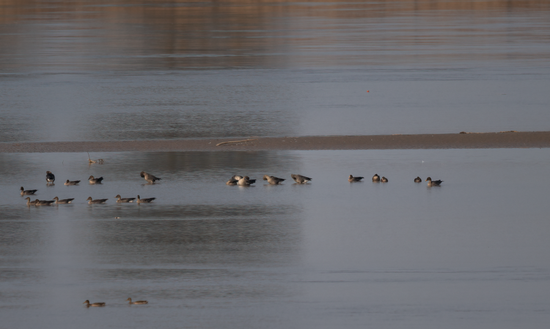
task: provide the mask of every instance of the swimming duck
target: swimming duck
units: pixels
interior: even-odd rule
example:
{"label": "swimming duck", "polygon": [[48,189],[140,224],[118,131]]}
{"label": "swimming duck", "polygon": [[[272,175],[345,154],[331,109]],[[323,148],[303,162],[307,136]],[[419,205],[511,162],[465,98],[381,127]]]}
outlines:
{"label": "swimming duck", "polygon": [[148,301],[144,300],[132,302],[132,300],[133,299],[129,298],[125,301],[129,301],[130,306],[131,305],[133,304],[135,305],[144,304],[148,304]]}
{"label": "swimming duck", "polygon": [[436,186],[440,186],[440,184],[444,181],[440,180],[432,181],[431,177],[427,177],[426,179],[428,188],[429,187]]}
{"label": "swimming duck", "polygon": [[144,203],[150,203],[157,198],[154,197],[152,198],[147,198],[141,199],[139,194],[138,196],[137,194],[137,204]]}
{"label": "swimming duck", "polygon": [[376,174],[372,177],[372,182],[380,182],[380,176]]}
{"label": "swimming duck", "polygon": [[422,180],[418,175],[414,180],[415,183],[421,183],[422,181]]}
{"label": "swimming duck", "polygon": [[68,204],[73,203],[71,202],[75,199],[74,198],[62,199],[61,200],[56,196],[55,198],[54,196],[55,203],[58,204]]}
{"label": "swimming duck", "polygon": [[302,175],[296,174],[291,174],[291,176],[296,183],[299,184],[305,184],[312,180],[311,178]]}
{"label": "swimming duck", "polygon": [[96,307],[103,307],[107,304],[104,302],[102,302],[90,303],[89,300],[87,300],[82,304],[86,304],[87,307],[91,307],[89,306]]}
{"label": "swimming duck", "polygon": [[121,198],[120,194],[115,197],[117,198],[116,202],[121,203],[129,203],[133,202],[136,198]]}
{"label": "swimming duck", "polygon": [[35,205],[36,201],[31,201],[30,197],[27,197],[25,198],[27,201],[26,205],[28,206]]}
{"label": "swimming duck", "polygon": [[21,192],[21,196],[28,195],[33,195],[38,191],[36,190],[25,190],[24,187],[22,187],[20,188]]}
{"label": "swimming duck", "polygon": [[47,183],[52,184],[53,184],[55,180],[55,176],[51,171],[47,171],[46,174],[46,179]]}
{"label": "swimming duck", "polygon": [[267,180],[268,183],[272,185],[280,185],[286,179],[279,178],[274,176],[264,175],[263,178],[263,180]]}
{"label": "swimming duck", "polygon": [[41,200],[37,199],[34,201],[34,205],[37,206],[49,206],[56,202],[53,200]]}
{"label": "swimming duck", "polygon": [[145,173],[147,172],[142,171],[140,174],[140,176],[144,178],[148,183],[154,184],[156,180],[161,180],[161,178],[159,178],[151,174]]}
{"label": "swimming duck", "polygon": [[92,199],[91,195],[90,197],[87,198],[88,204],[101,204],[105,203],[108,199]]}
{"label": "swimming duck", "polygon": [[92,184],[102,184],[103,177],[96,178],[95,179],[93,175],[89,177],[89,183]]}
{"label": "swimming duck", "polygon": [[250,185],[255,183],[256,181],[256,179],[250,179],[249,176],[244,176],[239,179],[237,183],[238,186],[250,186]]}
{"label": "swimming duck", "polygon": [[383,175],[380,181],[383,183],[387,183],[388,181],[389,180],[385,177]]}
{"label": "swimming duck", "polygon": [[348,180],[351,183],[355,182],[359,182],[365,177],[354,177],[354,176],[350,174]]}
{"label": "swimming duck", "polygon": [[67,181],[63,184],[67,186],[75,185],[79,184],[80,180],[73,181],[67,180],[65,180]]}

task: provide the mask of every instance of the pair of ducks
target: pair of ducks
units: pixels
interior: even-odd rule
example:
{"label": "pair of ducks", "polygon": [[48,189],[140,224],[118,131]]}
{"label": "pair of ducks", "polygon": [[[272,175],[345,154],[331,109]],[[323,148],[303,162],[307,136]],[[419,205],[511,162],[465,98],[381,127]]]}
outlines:
{"label": "pair of ducks", "polygon": [[[100,302],[92,303],[91,304],[89,300],[87,300],[82,304],[86,304],[87,307],[102,307],[106,306],[106,303],[104,302]],[[125,301],[129,301],[129,304],[132,305],[137,305],[148,304],[148,301],[144,300],[138,301],[133,302],[131,298],[129,298]]]}
{"label": "pair of ducks", "polygon": [[256,181],[256,179],[250,179],[249,176],[247,176],[233,175],[226,183],[227,185],[234,186],[236,185],[241,186],[250,186],[250,185],[255,183]]}
{"label": "pair of ducks", "polygon": [[71,204],[74,199],[75,198],[64,199],[60,199],[56,196],[53,200],[41,200],[37,199],[33,201],[31,201],[30,197],[26,197],[27,202],[27,206],[32,206],[30,205],[39,206],[49,206],[55,203],[56,204]]}
{"label": "pair of ducks", "polygon": [[387,183],[389,180],[385,177],[384,176],[380,177],[379,175],[375,174],[372,178],[372,182],[378,182]]}
{"label": "pair of ducks", "polygon": [[[91,196],[87,198],[88,204],[104,204],[109,199],[93,199]],[[119,195],[117,195],[116,198],[118,203],[129,203],[134,202],[135,199],[136,201],[136,198],[123,198]],[[154,197],[152,198],[147,198],[141,199],[140,195],[137,195],[137,201],[136,202],[137,204],[144,203],[150,203],[157,198]]]}
{"label": "pair of ducks", "polygon": [[[427,186],[429,187],[436,186],[440,186],[443,181],[441,180],[437,180],[433,181],[430,176],[426,178]],[[415,183],[421,183],[422,181],[422,180],[418,175],[414,180]]]}

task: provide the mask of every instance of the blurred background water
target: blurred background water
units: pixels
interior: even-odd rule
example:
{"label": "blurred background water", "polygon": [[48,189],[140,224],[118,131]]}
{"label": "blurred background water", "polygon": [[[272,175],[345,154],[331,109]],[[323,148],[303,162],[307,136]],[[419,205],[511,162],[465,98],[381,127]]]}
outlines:
{"label": "blurred background water", "polygon": [[349,1],[320,0],[312,1],[128,1],[71,1],[3,0],[0,7],[0,141],[61,141],[163,139],[244,136],[328,135],[476,132],[512,130],[537,131],[549,129],[548,90],[550,78],[550,3],[544,0],[490,1],[482,0],[448,1],[417,0]]}
{"label": "blurred background water", "polygon": [[[101,328],[221,328],[467,328],[542,328],[550,319],[550,263],[546,252],[550,249],[547,192],[550,155],[537,149],[415,150],[337,151],[118,153],[93,154],[105,159],[105,164],[88,166],[86,154],[0,154],[0,175],[4,178],[0,192],[0,328],[60,327]],[[27,207],[18,190],[22,184],[27,189],[38,189],[36,198],[45,199],[75,197],[74,204],[48,207]],[[235,174],[246,174],[259,179],[253,187],[226,186],[225,181]],[[157,197],[153,204],[116,204],[114,195]],[[416,175],[445,180],[440,189],[412,182]],[[313,177],[311,185],[294,185],[289,173],[299,173]],[[270,186],[260,179],[266,173],[289,179],[279,186]],[[144,169],[162,178],[159,184],[148,185],[138,174]],[[148,305],[131,307],[124,303],[128,297],[150,300]],[[46,186],[45,171],[51,169],[58,177],[54,186]],[[89,185],[85,179],[90,175],[105,177],[103,185]],[[389,184],[372,183],[369,178],[375,173],[389,178]],[[107,302],[106,308],[85,308],[83,301]],[[103,205],[87,205],[86,197],[110,199]],[[348,175],[367,176],[365,182],[349,184]],[[63,186],[65,179],[82,180],[79,186]]]}

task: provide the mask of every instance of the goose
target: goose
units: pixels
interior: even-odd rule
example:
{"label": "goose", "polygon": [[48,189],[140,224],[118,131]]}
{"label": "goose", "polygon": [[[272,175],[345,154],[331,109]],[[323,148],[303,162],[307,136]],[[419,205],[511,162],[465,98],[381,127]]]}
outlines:
{"label": "goose", "polygon": [[101,204],[105,203],[108,199],[92,199],[91,195],[90,197],[87,198],[88,204]]}
{"label": "goose", "polygon": [[372,182],[380,182],[380,176],[376,174],[372,177]]}
{"label": "goose", "polygon": [[89,183],[92,184],[102,184],[103,177],[96,178],[95,179],[93,175],[89,177]]}
{"label": "goose", "polygon": [[296,174],[291,174],[291,176],[296,183],[299,184],[305,184],[312,180],[311,178],[302,175]]}
{"label": "goose", "polygon": [[34,201],[34,205],[37,206],[49,206],[56,202],[53,200],[41,200],[37,199]]}
{"label": "goose", "polygon": [[440,186],[443,181],[441,180],[432,181],[431,177],[427,177],[426,179],[428,188],[429,187],[436,186]]}
{"label": "goose", "polygon": [[245,176],[241,178],[240,178],[237,183],[238,186],[250,186],[250,185],[255,183],[256,181],[256,179],[250,179],[249,176]]}
{"label": "goose", "polygon": [[422,180],[418,175],[414,180],[415,183],[421,183],[422,181]]}
{"label": "goose", "polygon": [[55,176],[51,171],[47,171],[46,174],[46,179],[47,183],[53,184],[55,180]]}
{"label": "goose", "polygon": [[104,302],[102,302],[90,303],[89,300],[87,300],[82,304],[86,304],[87,307],[91,307],[89,306],[96,307],[103,307],[107,304]]}
{"label": "goose", "polygon": [[148,304],[148,301],[144,300],[132,302],[132,300],[133,299],[129,298],[125,301],[129,301],[130,306],[131,305],[133,304],[135,305],[144,304]]}
{"label": "goose", "polygon": [[30,197],[27,197],[25,198],[27,201],[26,205],[28,206],[35,205],[36,203],[36,201],[31,201]]}
{"label": "goose", "polygon": [[55,203],[58,204],[68,204],[73,203],[71,202],[75,199],[74,198],[62,199],[61,200],[56,196],[55,198],[54,196]]}
{"label": "goose", "polygon": [[147,198],[141,199],[139,194],[138,196],[137,194],[137,202],[138,204],[143,203],[150,203],[157,198],[154,197],[152,198]]}
{"label": "goose", "polygon": [[142,171],[140,174],[140,176],[144,178],[148,183],[154,184],[156,180],[161,180],[161,178],[159,178],[151,174],[145,173],[147,172]]}
{"label": "goose", "polygon": [[129,203],[133,202],[136,198],[122,198],[119,193],[116,197],[117,198],[116,202],[121,203]]}
{"label": "goose", "polygon": [[274,176],[264,175],[263,178],[263,180],[267,180],[268,183],[272,185],[280,185],[286,179],[279,178]]}
{"label": "goose", "polygon": [[365,177],[354,177],[354,176],[350,174],[348,180],[351,183],[355,182],[359,182]]}
{"label": "goose", "polygon": [[37,192],[36,188],[35,190],[25,190],[24,187],[22,187],[20,188],[21,192],[21,196],[28,195],[33,195]]}
{"label": "goose", "polygon": [[388,181],[389,180],[385,177],[383,175],[380,181],[383,183],[387,183]]}
{"label": "goose", "polygon": [[79,184],[80,180],[73,181],[67,180],[65,180],[67,181],[63,184],[67,186],[73,185],[75,185]]}

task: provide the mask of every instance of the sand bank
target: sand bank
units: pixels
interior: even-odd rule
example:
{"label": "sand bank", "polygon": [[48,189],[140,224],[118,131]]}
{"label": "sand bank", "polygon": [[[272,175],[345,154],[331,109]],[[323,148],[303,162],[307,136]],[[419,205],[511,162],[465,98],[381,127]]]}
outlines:
{"label": "sand bank", "polygon": [[483,148],[550,148],[550,132],[544,132],[511,132],[477,133],[427,134],[406,135],[402,134],[388,135],[334,136],[273,137],[256,137],[223,139],[219,138],[206,139],[164,140],[129,141],[50,142],[0,143],[0,153],[59,152],[109,152],[132,151],[253,151],[276,150],[345,150],[388,149],[460,149]]}

